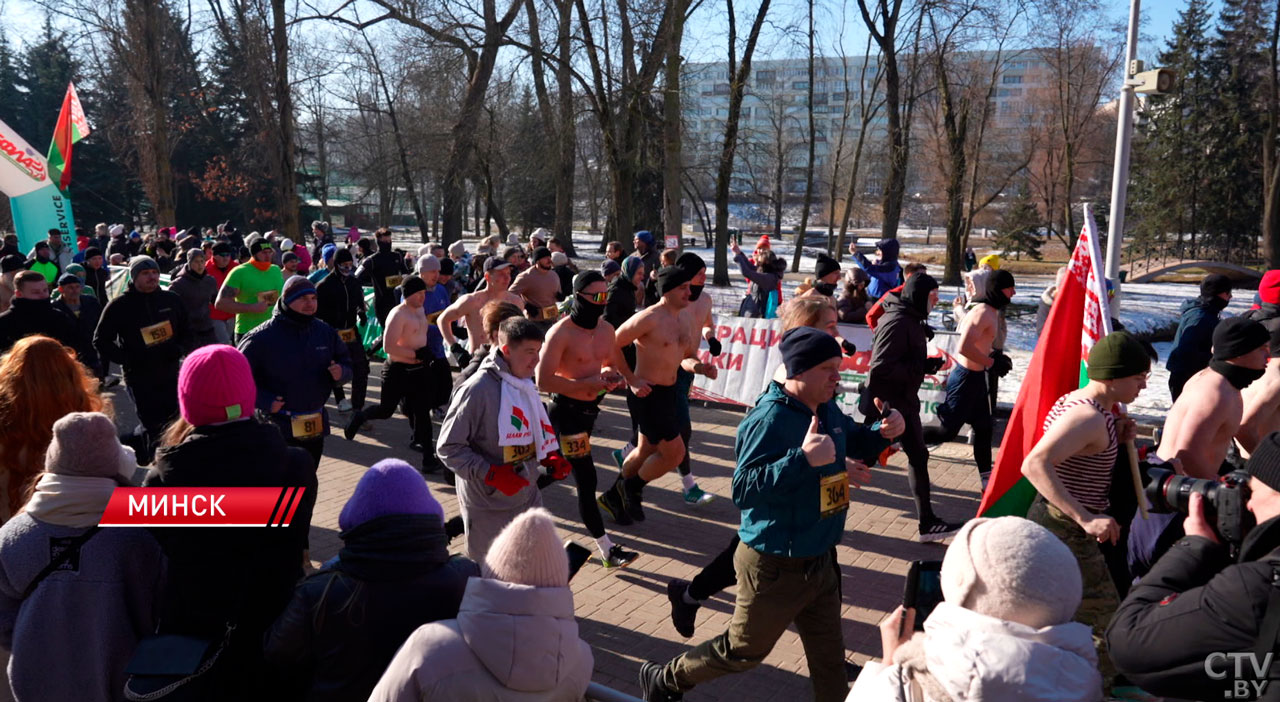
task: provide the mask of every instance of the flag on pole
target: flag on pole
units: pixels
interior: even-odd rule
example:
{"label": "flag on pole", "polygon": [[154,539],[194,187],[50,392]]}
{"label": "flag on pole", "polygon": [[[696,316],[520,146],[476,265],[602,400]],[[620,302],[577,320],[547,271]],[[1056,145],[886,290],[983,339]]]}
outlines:
{"label": "flag on pole", "polygon": [[59,178],[58,185],[63,191],[69,186],[71,179],[71,162],[73,145],[90,134],[90,128],[73,83],[69,83],[55,128],[47,159],[51,173]]}
{"label": "flag on pole", "polygon": [[[1043,422],[1054,402],[1062,396],[1082,386],[1085,377],[1084,364],[1093,345],[1112,330],[1102,266],[1101,249],[1093,216],[1086,204],[1083,228],[1072,255],[1064,281],[1056,293],[1052,307],[1036,347],[1002,439],[995,467],[979,507],[978,516],[1025,516],[1037,492],[1021,473],[1022,462],[1043,434]],[[1057,350],[1079,348],[1079,354],[1061,353]]]}

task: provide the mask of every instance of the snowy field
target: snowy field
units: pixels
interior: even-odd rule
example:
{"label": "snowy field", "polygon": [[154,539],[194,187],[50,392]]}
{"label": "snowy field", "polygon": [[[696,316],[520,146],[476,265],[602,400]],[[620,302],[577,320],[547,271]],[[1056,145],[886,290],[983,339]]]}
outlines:
{"label": "snowy field", "polygon": [[[1131,332],[1146,332],[1176,326],[1179,308],[1183,301],[1198,296],[1198,287],[1192,284],[1157,283],[1123,285],[1123,300],[1118,318]],[[1014,369],[1000,383],[999,402],[1010,406],[1014,403],[1036,342],[1035,315],[1031,313],[1011,318],[1008,323],[1007,353],[1014,359]],[[1132,415],[1148,420],[1161,420],[1171,405],[1167,372],[1164,367],[1171,345],[1168,341],[1153,344],[1160,355],[1160,363],[1153,367],[1148,387],[1130,408]],[[721,315],[734,315],[748,287],[730,256],[730,287],[707,287],[715,302],[715,313]],[[1053,284],[1053,276],[1020,276],[1013,303],[1035,307],[1045,288]],[[941,253],[943,237],[935,231],[935,246],[924,245],[924,230],[905,232],[901,258],[909,261],[912,253]],[[600,239],[575,230],[574,241],[579,253],[579,266],[600,264],[604,256],[596,252]],[[783,281],[784,299],[790,299],[803,277],[813,274],[817,254],[808,248],[801,259],[800,273]],[[1252,304],[1253,290],[1238,291],[1224,314],[1230,316],[1246,312]],[[792,243],[775,242],[771,243],[774,252],[789,263],[794,250]],[[711,266],[715,255],[711,249],[689,246],[685,250],[697,253]],[[940,292],[942,301],[949,301],[964,290],[946,285]],[[878,237],[859,232],[859,244],[866,248],[872,247]],[[744,236],[743,249],[749,255],[757,238]],[[929,322],[936,328],[943,329],[941,314],[935,311]],[[846,257],[843,267],[848,268],[854,264]],[[978,249],[979,257],[993,252]],[[474,250],[474,240],[468,240],[468,248]]]}

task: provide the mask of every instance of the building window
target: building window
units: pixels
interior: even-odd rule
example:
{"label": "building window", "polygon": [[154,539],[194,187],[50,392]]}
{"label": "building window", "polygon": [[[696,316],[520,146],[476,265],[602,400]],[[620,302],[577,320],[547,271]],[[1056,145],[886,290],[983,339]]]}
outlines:
{"label": "building window", "polygon": [[1014,84],[1021,84],[1023,81],[1023,75],[1004,75],[1002,78],[1002,83],[1007,85]]}
{"label": "building window", "polygon": [[718,83],[714,85],[713,94],[716,95],[728,95],[730,91],[730,87],[728,83]]}
{"label": "building window", "polygon": [[807,90],[809,87],[809,83],[806,81],[794,81],[791,86],[793,90]]}
{"label": "building window", "polygon": [[761,70],[756,72],[756,81],[760,84],[770,84],[776,81],[776,71],[772,70]]}

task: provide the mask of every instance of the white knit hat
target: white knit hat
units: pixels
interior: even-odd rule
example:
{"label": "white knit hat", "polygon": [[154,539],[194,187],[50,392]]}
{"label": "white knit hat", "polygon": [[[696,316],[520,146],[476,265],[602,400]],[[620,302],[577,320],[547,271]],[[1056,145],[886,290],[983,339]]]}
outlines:
{"label": "white knit hat", "polygon": [[569,574],[568,559],[550,513],[545,508],[533,508],[521,513],[512,520],[493,541],[482,564],[482,575],[486,578],[517,584],[539,587],[563,587],[568,584]]}
{"label": "white knit hat", "polygon": [[1065,623],[1073,618],[1081,602],[1082,584],[1079,564],[1069,548],[1043,526],[1019,517],[973,518],[959,531],[944,557],[941,573],[942,590],[946,601],[986,615],[1038,628]]}
{"label": "white knit hat", "polygon": [[561,266],[569,264],[569,257],[563,252],[557,251],[552,253],[551,257],[553,266]]}
{"label": "white knit hat", "polygon": [[463,256],[466,252],[466,247],[464,242],[460,240],[456,240],[449,246],[448,251],[449,254],[455,256]]}

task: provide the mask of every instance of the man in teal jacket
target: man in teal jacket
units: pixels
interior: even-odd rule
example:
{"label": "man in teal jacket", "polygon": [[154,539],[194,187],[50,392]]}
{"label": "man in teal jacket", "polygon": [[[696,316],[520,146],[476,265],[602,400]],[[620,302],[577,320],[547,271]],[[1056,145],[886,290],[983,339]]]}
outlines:
{"label": "man in teal jacket", "polygon": [[742,510],[739,545],[733,559],[738,578],[735,609],[727,632],[701,644],[663,666],[648,661],[641,667],[640,680],[646,702],[675,701],[696,685],[725,675],[748,670],[761,663],[789,625],[794,621],[804,646],[818,702],[843,702],[848,692],[841,627],[839,573],[833,550],[843,534],[850,491],[870,481],[870,465],[892,439],[843,415],[833,398],[840,381],[841,348],[836,340],[821,330],[800,326],[787,332],[780,342],[787,378],[785,383],[772,382],[739,426],[735,447],[738,463],[733,478],[733,501]]}

